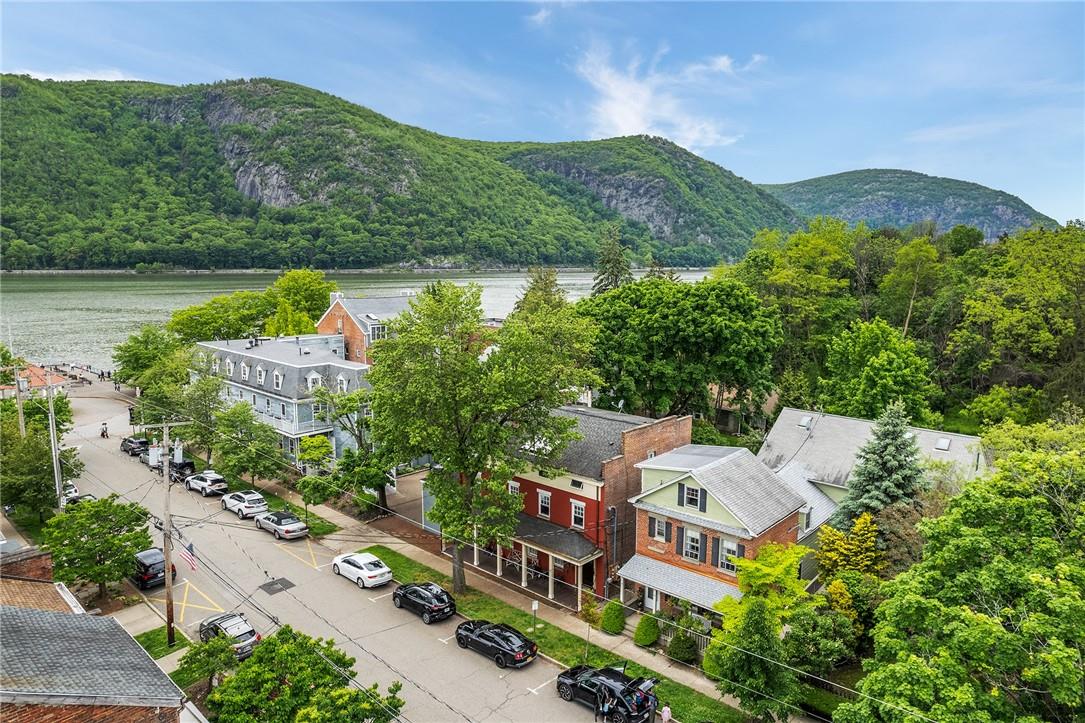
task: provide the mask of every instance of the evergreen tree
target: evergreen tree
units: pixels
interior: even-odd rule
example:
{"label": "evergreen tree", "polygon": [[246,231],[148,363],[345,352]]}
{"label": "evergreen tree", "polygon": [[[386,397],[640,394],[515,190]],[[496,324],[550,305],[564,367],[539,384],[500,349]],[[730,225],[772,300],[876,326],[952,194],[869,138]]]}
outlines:
{"label": "evergreen tree", "polygon": [[798,696],[799,691],[795,672],[775,662],[783,658],[779,623],[763,599],[751,598],[746,605],[741,621],[735,630],[727,636],[729,645],[710,647],[708,654],[714,658],[711,668],[721,679],[717,686],[722,693],[735,696],[740,702],[743,710],[758,720],[767,722],[786,721]]}
{"label": "evergreen tree", "polygon": [[872,437],[859,451],[855,471],[848,485],[848,490],[830,522],[839,529],[849,529],[853,521],[865,512],[875,515],[888,506],[901,502],[914,503],[925,484],[917,446],[908,428],[909,420],[902,403],[898,401],[890,404],[876,422]]}
{"label": "evergreen tree", "polygon": [[630,264],[619,241],[619,229],[617,225],[610,225],[605,232],[604,238],[600,245],[596,265],[596,273],[594,279],[592,294],[597,295],[619,287],[633,280]]}
{"label": "evergreen tree", "polygon": [[540,311],[546,312],[562,308],[568,304],[567,292],[559,286],[556,268],[548,267],[533,267],[529,269],[526,287],[514,307],[514,313],[534,314]]}
{"label": "evergreen tree", "polygon": [[660,278],[677,282],[681,281],[679,274],[671,269],[665,269],[654,256],[649,256],[648,270],[645,275],[645,278]]}

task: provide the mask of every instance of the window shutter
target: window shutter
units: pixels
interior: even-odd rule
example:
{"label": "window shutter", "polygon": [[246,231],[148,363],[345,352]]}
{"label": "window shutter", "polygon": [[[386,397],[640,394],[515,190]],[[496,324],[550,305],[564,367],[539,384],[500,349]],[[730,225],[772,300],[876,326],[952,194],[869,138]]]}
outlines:
{"label": "window shutter", "polygon": [[672,524],[669,520],[665,522],[665,533],[664,537],[666,542],[670,542],[672,538]]}
{"label": "window shutter", "polygon": [[745,546],[742,544],[737,544],[737,552],[736,557],[741,559],[745,557]]}
{"label": "window shutter", "polygon": [[656,521],[654,517],[648,516],[648,535],[650,538],[654,538],[656,534]]}
{"label": "window shutter", "polygon": [[681,555],[683,553],[683,549],[685,540],[684,528],[680,526],[677,528],[676,543],[676,552]]}
{"label": "window shutter", "polygon": [[707,500],[707,492],[703,487],[699,493],[699,511],[703,513],[706,512]]}
{"label": "window shutter", "polygon": [[707,546],[707,541],[708,542],[706,533],[702,532],[700,535],[700,562],[705,562],[707,558],[708,551]]}
{"label": "window shutter", "polygon": [[713,567],[719,567],[720,563],[720,538],[714,537],[712,541],[712,556],[711,558]]}
{"label": "window shutter", "polygon": [[677,505],[680,507],[684,506],[685,488],[684,483],[678,483],[678,488]]}

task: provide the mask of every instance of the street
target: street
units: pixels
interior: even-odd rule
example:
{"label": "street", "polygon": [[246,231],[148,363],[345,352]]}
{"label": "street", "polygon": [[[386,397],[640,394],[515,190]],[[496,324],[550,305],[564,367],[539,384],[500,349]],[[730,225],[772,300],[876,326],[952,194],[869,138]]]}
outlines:
{"label": "street", "polygon": [[[241,611],[265,637],[276,629],[270,616],[310,635],[334,639],[339,648],[356,659],[357,680],[365,686],[375,682],[383,688],[397,679],[404,685],[400,695],[407,702],[401,719],[408,721],[588,721],[592,711],[560,700],[553,684],[560,669],[541,657],[523,670],[500,670],[489,658],[458,648],[453,635],[462,618],[455,617],[426,627],[415,614],[394,608],[390,599],[396,583],[364,591],[346,579],[332,575],[331,560],[337,554],[366,546],[365,532],[327,543],[310,540],[281,541],[221,508],[221,498],[201,496],[175,485],[170,495],[174,525],[194,547],[199,563],[195,571],[174,551],[177,574],[174,590],[176,624],[195,640],[200,620],[221,611]],[[72,396],[76,427],[64,439],[68,446],[78,445],[87,470],[77,483],[81,492],[103,497],[113,492],[128,500],[138,502],[159,518],[164,514],[164,486],[160,476],[119,449],[120,440],[130,431],[125,403],[100,386]],[[164,590],[160,587],[146,591],[146,598],[163,610]],[[103,420],[109,423],[110,439],[101,439],[98,430]],[[161,532],[151,529],[156,545],[161,545]]]}

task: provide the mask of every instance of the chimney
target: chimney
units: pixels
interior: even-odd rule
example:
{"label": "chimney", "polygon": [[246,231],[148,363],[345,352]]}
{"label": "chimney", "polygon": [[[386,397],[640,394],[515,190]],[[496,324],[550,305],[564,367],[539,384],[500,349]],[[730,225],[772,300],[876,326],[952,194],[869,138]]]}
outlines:
{"label": "chimney", "polygon": [[334,304],[336,301],[344,298],[344,293],[336,291],[332,291],[330,294],[330,304]]}

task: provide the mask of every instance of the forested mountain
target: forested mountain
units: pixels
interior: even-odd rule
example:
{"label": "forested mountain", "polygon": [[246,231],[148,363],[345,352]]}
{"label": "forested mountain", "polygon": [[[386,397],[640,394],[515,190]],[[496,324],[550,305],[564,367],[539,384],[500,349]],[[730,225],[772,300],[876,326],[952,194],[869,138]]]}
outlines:
{"label": "forested mountain", "polygon": [[807,218],[822,215],[837,217],[853,223],[864,221],[869,225],[903,227],[920,221],[933,220],[942,232],[960,224],[976,227],[989,239],[1024,228],[1041,225],[1051,229],[1059,225],[1056,221],[1038,212],[1016,196],[973,183],[902,170],[868,169],[847,172],[785,184],[765,185],[760,186]]}
{"label": "forested mountain", "polygon": [[743,256],[755,232],[762,227],[794,227],[799,219],[789,208],[743,179],[662,139],[634,137],[570,144],[499,144],[455,139],[400,124],[367,109],[310,88],[268,79],[176,87],[138,82],[54,82],[7,75],[2,78],[3,267],[112,268],[154,264],[194,268],[284,267],[358,268],[402,262],[424,264],[590,264],[605,224],[620,221],[622,242],[643,260],[650,254],[665,265],[702,265]]}

